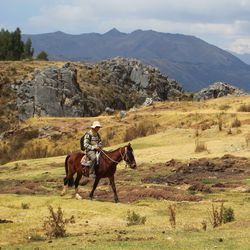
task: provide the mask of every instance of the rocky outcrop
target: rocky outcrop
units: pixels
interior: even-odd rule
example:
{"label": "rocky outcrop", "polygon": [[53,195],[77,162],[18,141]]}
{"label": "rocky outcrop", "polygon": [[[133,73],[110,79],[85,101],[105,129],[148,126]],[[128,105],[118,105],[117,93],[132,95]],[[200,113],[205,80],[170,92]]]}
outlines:
{"label": "rocky outcrop", "polygon": [[[143,64],[137,60],[117,57],[113,59],[107,60],[94,64],[83,64],[80,68],[85,70],[77,80],[77,70],[75,65],[68,63],[61,68],[54,66],[49,67],[43,70],[36,70],[33,74],[33,80],[25,80],[15,87],[17,92],[17,98],[18,116],[20,120],[24,120],[30,117],[37,116],[55,116],[60,117],[67,116],[80,117],[97,115],[104,111],[107,106],[112,109],[125,110],[137,105],[143,104],[147,98],[157,101],[170,100],[179,100],[184,96],[184,92],[182,88],[176,81],[168,79],[168,77],[161,74],[158,69]],[[94,79],[81,79],[88,75],[95,77]],[[78,80],[82,83],[79,85]]]}
{"label": "rocky outcrop", "polygon": [[158,69],[149,65],[145,65],[140,61],[136,59],[131,59],[119,57],[115,57],[115,58],[98,63],[98,68],[102,75],[104,76],[101,81],[122,87],[123,88],[136,91],[139,93],[137,103],[141,104],[145,101],[147,97],[152,99],[156,101],[171,100],[175,100],[183,98],[184,93],[183,89],[177,81],[168,78],[168,76],[162,75]]}
{"label": "rocky outcrop", "polygon": [[217,98],[230,95],[233,96],[238,96],[247,95],[248,93],[243,90],[231,85],[227,83],[219,82],[215,82],[217,83],[214,83],[207,88],[205,88],[198,92],[194,95],[194,100],[205,100],[215,98]]}
{"label": "rocky outcrop", "polygon": [[37,116],[53,116],[57,117],[68,116],[88,116],[97,114],[90,109],[83,97],[82,92],[77,82],[77,70],[66,63],[65,66],[60,69],[54,66],[53,67],[49,67],[42,71],[38,70],[34,71],[34,79],[30,81],[24,81],[17,89],[17,99],[18,115],[20,120],[24,120],[30,117]]}

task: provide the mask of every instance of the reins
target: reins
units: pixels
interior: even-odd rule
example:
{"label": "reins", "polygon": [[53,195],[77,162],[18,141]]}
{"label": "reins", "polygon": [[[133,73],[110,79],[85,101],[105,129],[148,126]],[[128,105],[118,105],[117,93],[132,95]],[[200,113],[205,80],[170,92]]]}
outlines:
{"label": "reins", "polygon": [[[119,162],[114,160],[110,157],[102,150],[99,151],[102,152],[107,158],[113,162],[118,164]],[[125,147],[125,152],[124,156],[121,152],[121,147],[119,150],[120,154],[122,158],[123,161],[125,158],[126,153],[127,151],[127,147]]]}

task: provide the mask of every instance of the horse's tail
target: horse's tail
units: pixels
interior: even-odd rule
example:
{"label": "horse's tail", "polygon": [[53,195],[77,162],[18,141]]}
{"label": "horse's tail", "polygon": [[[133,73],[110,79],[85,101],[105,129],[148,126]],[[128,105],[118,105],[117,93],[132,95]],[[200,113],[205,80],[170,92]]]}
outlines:
{"label": "horse's tail", "polygon": [[64,185],[67,185],[67,183],[69,187],[70,185],[70,187],[74,185],[74,179],[73,177],[69,178],[68,177],[68,160],[70,156],[71,155],[67,155],[65,161],[65,169],[66,177],[64,179]]}
{"label": "horse's tail", "polygon": [[68,159],[70,156],[71,155],[67,155],[65,159],[65,169],[66,177],[68,174]]}

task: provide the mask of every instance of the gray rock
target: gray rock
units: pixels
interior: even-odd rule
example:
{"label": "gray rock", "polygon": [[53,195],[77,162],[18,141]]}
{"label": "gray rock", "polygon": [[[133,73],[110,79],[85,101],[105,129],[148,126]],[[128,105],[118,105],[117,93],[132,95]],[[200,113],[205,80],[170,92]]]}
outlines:
{"label": "gray rock", "polygon": [[243,90],[236,87],[227,83],[221,82],[216,82],[212,84],[207,88],[205,88],[198,92],[194,95],[193,99],[197,101],[210,99],[215,98],[217,98],[230,95],[233,96],[241,96],[248,95],[248,93]]}
{"label": "gray rock", "polygon": [[146,98],[145,103],[144,101],[143,106],[149,106],[153,104],[153,99],[151,98]]}
{"label": "gray rock", "polygon": [[109,115],[115,114],[114,113],[115,110],[109,107],[106,107],[105,110],[105,112]]}
{"label": "gray rock", "polygon": [[123,110],[121,111],[120,112],[120,118],[124,118],[127,114],[127,112]]}
{"label": "gray rock", "polygon": [[74,68],[66,67],[60,69],[54,66],[51,66],[42,71],[34,71],[34,80],[30,81],[24,81],[20,86],[17,91],[17,99],[18,115],[20,120],[24,120],[30,117],[35,116],[84,116],[91,113],[86,107],[86,103],[82,97],[82,93],[76,80],[76,73]]}

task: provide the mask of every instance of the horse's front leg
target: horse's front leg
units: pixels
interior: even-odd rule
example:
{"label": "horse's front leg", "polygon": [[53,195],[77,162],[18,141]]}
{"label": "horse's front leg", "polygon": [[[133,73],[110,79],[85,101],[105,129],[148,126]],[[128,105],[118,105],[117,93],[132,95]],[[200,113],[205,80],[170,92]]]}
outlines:
{"label": "horse's front leg", "polygon": [[81,200],[82,198],[82,197],[79,193],[79,187],[78,189],[80,178],[81,180],[82,174],[81,172],[77,172],[77,176],[75,182],[75,195],[76,199]]}
{"label": "horse's front leg", "polygon": [[117,195],[115,183],[114,176],[110,177],[109,176],[110,184],[114,193],[114,199],[117,204],[119,202],[118,195]]}
{"label": "horse's front leg", "polygon": [[94,193],[94,192],[99,182],[100,178],[96,177],[94,182],[92,190],[89,195],[89,199],[91,199],[92,201]]}

